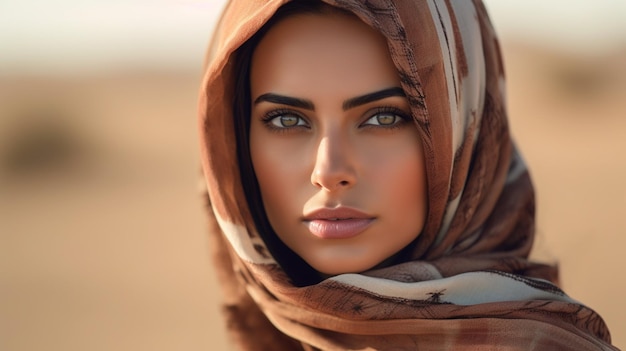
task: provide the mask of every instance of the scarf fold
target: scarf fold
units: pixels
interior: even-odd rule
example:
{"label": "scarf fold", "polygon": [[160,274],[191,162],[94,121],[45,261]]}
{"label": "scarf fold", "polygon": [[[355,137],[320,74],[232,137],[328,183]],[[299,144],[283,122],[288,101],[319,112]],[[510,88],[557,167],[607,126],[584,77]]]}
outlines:
{"label": "scarf fold", "polygon": [[334,276],[306,286],[296,286],[265,242],[252,217],[238,164],[236,133],[233,121],[233,103],[237,72],[235,61],[237,50],[264,25],[287,0],[232,0],[226,7],[208,50],[199,104],[201,151],[212,245],[219,279],[223,290],[227,325],[241,349],[249,350],[431,350],[435,349],[474,350],[614,350],[607,327],[599,315],[558,289],[557,268],[528,260],[534,237],[534,194],[528,170],[511,139],[507,121],[504,86],[505,79],[498,41],[481,1],[427,0],[323,0],[330,5],[349,11],[385,36],[424,146],[429,199],[428,218],[422,233],[410,247],[406,261],[373,271]]}

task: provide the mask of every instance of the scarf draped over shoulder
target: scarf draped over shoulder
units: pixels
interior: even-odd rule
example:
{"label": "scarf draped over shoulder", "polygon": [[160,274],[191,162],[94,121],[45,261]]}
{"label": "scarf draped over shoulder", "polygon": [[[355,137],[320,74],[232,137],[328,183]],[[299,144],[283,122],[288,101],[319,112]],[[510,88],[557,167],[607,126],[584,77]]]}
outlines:
{"label": "scarf draped over shoulder", "polygon": [[528,172],[510,137],[505,102],[505,79],[498,41],[481,0],[323,0],[329,4],[348,11],[385,36],[424,146],[429,201],[427,222],[405,262],[365,273],[337,275],[308,286],[296,286],[273,257],[253,221],[241,180],[233,118],[233,100],[235,85],[235,53],[287,0],[234,0],[227,4],[209,47],[199,103],[201,151],[212,243],[218,275],[223,289],[227,327],[241,349],[250,350],[471,350],[612,350],[608,329],[599,315],[558,289],[556,268],[528,260],[534,237],[534,193]]}

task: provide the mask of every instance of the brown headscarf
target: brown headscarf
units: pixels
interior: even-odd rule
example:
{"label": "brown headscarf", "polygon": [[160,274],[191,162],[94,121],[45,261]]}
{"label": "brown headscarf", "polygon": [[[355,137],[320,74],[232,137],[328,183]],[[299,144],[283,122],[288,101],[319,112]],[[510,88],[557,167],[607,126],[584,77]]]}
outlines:
{"label": "brown headscarf", "polygon": [[404,250],[400,261],[379,270],[321,278],[280,242],[267,224],[249,163],[245,128],[235,115],[247,112],[238,96],[246,80],[245,47],[287,0],[232,0],[226,7],[209,48],[199,107],[203,171],[205,176],[212,237],[218,273],[225,292],[225,309],[228,327],[242,349],[249,350],[406,350],[466,349],[479,350],[611,350],[609,331],[598,314],[564,294],[557,286],[557,268],[528,261],[534,235],[534,195],[528,172],[510,138],[505,106],[504,73],[497,39],[481,0],[323,0],[328,4],[351,13],[384,35],[423,142],[427,170],[429,207],[426,225],[416,241]]}

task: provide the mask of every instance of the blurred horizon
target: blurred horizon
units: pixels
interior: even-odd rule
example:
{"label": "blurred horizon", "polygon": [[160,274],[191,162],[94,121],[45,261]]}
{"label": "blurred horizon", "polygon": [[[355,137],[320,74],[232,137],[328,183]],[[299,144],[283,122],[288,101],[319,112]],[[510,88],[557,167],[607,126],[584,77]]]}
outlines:
{"label": "blurred horizon", "polygon": [[[130,67],[145,69],[200,69],[205,48],[216,20],[225,4],[225,0],[162,0],[156,1],[136,0],[103,2],[98,0],[60,0],[53,2],[38,0],[5,0],[0,7],[0,74],[80,74],[84,72],[104,71]],[[606,0],[556,0],[546,1],[484,0],[495,27],[501,37],[511,41],[529,42],[578,55],[589,56],[610,54],[616,50],[626,51],[626,1]]]}

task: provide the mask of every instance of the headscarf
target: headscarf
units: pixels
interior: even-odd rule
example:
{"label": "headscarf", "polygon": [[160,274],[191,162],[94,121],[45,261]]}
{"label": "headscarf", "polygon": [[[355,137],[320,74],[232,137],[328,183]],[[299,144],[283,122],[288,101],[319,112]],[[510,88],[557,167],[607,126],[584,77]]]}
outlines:
{"label": "headscarf", "polygon": [[310,275],[310,268],[273,239],[276,234],[254,213],[261,211],[247,179],[251,171],[242,159],[241,126],[234,123],[235,91],[241,67],[236,66],[240,48],[289,0],[232,0],[225,9],[208,50],[199,104],[201,151],[212,242],[220,283],[223,289],[227,326],[242,350],[361,350],[420,349],[611,350],[609,331],[600,316],[557,288],[557,268],[528,260],[534,237],[534,194],[528,171],[512,141],[507,123],[504,70],[497,39],[481,0],[322,0],[326,3],[353,14],[385,37],[422,140],[428,185],[428,215],[424,230],[404,251],[401,261],[381,269],[355,274],[342,274],[313,282],[298,275]]}

